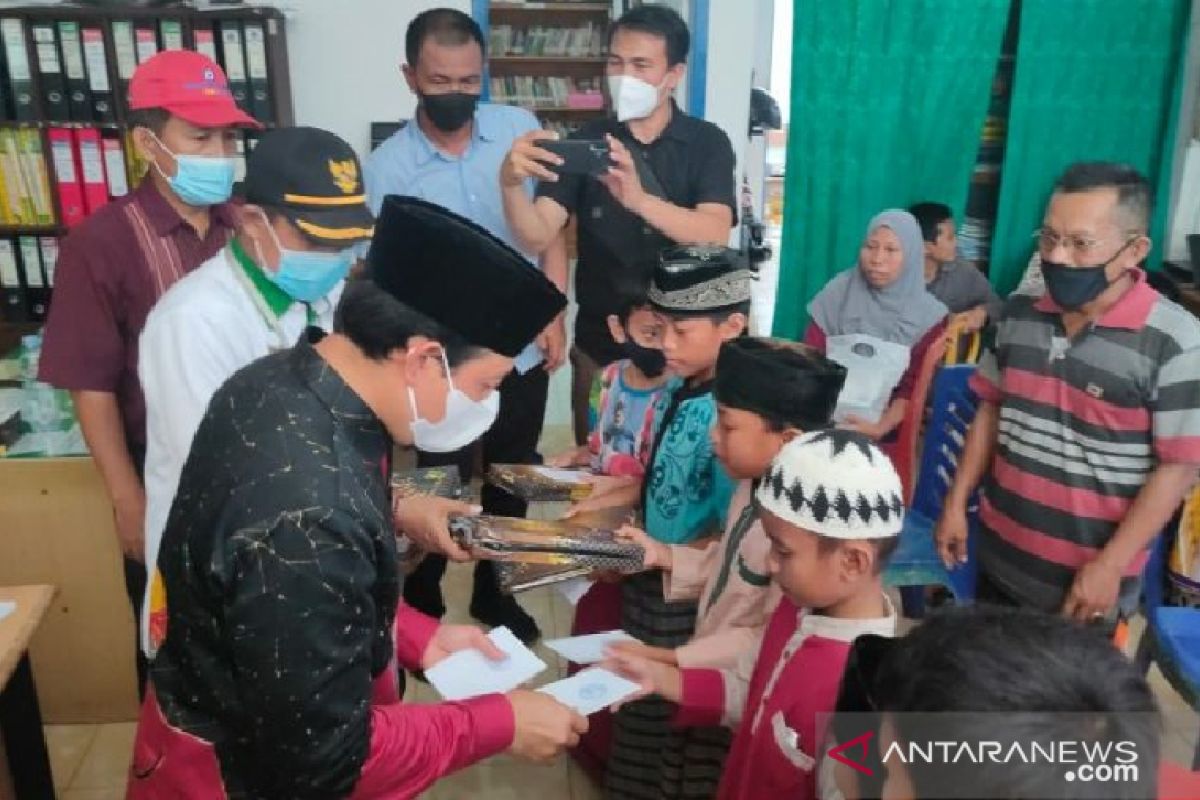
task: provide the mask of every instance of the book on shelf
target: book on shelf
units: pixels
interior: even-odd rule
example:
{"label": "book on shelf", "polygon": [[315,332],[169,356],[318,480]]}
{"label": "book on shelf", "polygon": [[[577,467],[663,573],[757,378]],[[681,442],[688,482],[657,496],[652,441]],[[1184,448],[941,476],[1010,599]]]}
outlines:
{"label": "book on shelf", "polygon": [[68,98],[68,111],[69,119],[75,121],[93,121],[94,108],[85,63],[81,34],[79,24],[73,21],[59,21],[58,26],[59,37],[67,80]]}
{"label": "book on shelf", "polygon": [[47,254],[36,236],[22,235],[13,237],[0,237],[0,319],[9,322],[40,322],[46,319],[49,306],[53,264],[47,272],[46,259],[49,255],[56,259],[56,253]]}
{"label": "book on shelf", "polygon": [[489,48],[493,57],[533,57],[594,58],[602,56],[605,48],[606,26],[588,22],[574,27],[561,27],[537,25],[525,27],[502,24],[492,26],[489,32]]}
{"label": "book on shelf", "polygon": [[159,49],[157,32],[152,22],[140,22],[135,29],[135,44],[137,63],[141,64],[158,53]]}
{"label": "book on shelf", "polygon": [[25,22],[19,18],[9,17],[0,19],[0,36],[3,40],[3,77],[5,100],[4,118],[22,121],[35,119],[36,114],[36,105],[33,90],[31,62],[26,42]]}
{"label": "book on shelf", "polygon": [[162,19],[159,24],[160,29],[161,41],[163,50],[180,50],[184,49],[184,39],[182,23],[178,20],[168,19]]}
{"label": "book on shelf", "polygon": [[220,63],[226,74],[233,97],[239,108],[250,113],[250,93],[246,70],[246,64],[241,23],[236,20],[218,21]]}
{"label": "book on shelf", "polygon": [[28,314],[25,292],[21,278],[21,271],[16,240],[11,237],[0,237],[0,315],[8,322],[24,322]]}
{"label": "book on shelf", "polygon": [[93,110],[92,119],[102,122],[115,122],[116,114],[108,71],[108,57],[103,30],[97,25],[89,25],[81,30],[81,35],[89,88],[91,93]]}
{"label": "book on shelf", "polygon": [[40,131],[34,127],[0,128],[0,191],[0,223],[9,226],[49,226],[55,223],[53,203]]}
{"label": "book on shelf", "polygon": [[29,321],[45,321],[50,301],[50,293],[43,265],[38,237],[32,236],[18,236],[17,241],[17,252],[19,260],[20,279],[23,283],[26,316]]}
{"label": "book on shelf", "polygon": [[590,110],[603,109],[604,105],[599,78],[576,78],[520,75],[492,76],[490,83],[490,97],[493,102],[512,104],[532,109],[546,108]]}
{"label": "book on shelf", "polygon": [[57,32],[53,23],[49,21],[33,23],[31,27],[36,54],[36,61],[43,99],[43,110],[46,117],[55,120],[69,120],[69,107],[66,77],[61,59]]}

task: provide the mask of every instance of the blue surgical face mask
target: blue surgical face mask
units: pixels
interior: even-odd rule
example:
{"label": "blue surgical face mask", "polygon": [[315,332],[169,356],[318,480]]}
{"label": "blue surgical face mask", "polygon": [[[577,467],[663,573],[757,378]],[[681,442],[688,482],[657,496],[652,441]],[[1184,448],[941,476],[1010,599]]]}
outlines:
{"label": "blue surgical face mask", "polygon": [[261,248],[255,243],[260,262],[267,277],[295,300],[306,303],[312,303],[325,297],[347,276],[355,258],[354,248],[349,248],[336,252],[300,251],[283,248],[269,220],[266,227],[280,255],[279,264],[275,270],[271,270],[264,259]]}
{"label": "blue surgical face mask", "polygon": [[160,147],[175,160],[177,167],[175,176],[167,176],[158,165],[156,161],[152,162],[177,196],[186,204],[196,207],[204,207],[223,203],[230,199],[235,178],[235,159],[227,157],[177,155],[167,148],[159,139],[155,137]]}

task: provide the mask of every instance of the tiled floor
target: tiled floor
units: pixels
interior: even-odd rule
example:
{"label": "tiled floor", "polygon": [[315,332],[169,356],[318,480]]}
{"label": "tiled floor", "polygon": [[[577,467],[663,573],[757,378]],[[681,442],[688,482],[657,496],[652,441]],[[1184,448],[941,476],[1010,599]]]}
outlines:
{"label": "tiled floor", "polygon": [[[117,800],[124,797],[126,771],[134,734],[134,723],[87,726],[55,725],[45,727],[55,781],[61,800]],[[437,800],[461,800],[486,797],[490,800],[515,800],[534,796],[548,800],[589,800],[600,797],[599,791],[569,758],[561,758],[551,766],[533,766],[503,755],[449,777],[423,796]],[[570,604],[553,589],[545,588],[523,594],[522,603],[537,620],[547,638],[569,635],[572,616]],[[447,622],[470,622],[466,611],[472,584],[470,566],[452,566],[444,584],[448,608]],[[551,651],[539,644],[534,649],[550,668],[535,681],[543,684],[565,676],[565,664]],[[426,685],[410,680],[406,702],[436,702],[436,694]]]}
{"label": "tiled floor", "polygon": [[[48,725],[46,731],[55,779],[62,800],[118,800],[124,796],[125,775],[134,733],[133,723],[93,726]],[[436,800],[463,800],[486,797],[490,800],[514,800],[535,797],[550,800],[590,800],[601,797],[599,789],[567,757],[550,766],[532,766],[503,755],[463,771],[441,782],[423,796]],[[1200,724],[1196,714],[1167,686],[1156,668],[1151,668],[1150,679],[1164,711],[1163,753],[1175,763],[1190,764]],[[546,588],[524,594],[521,601],[539,622],[546,638],[569,635],[572,607],[554,589]],[[468,622],[466,611],[471,585],[470,567],[451,566],[445,585],[449,621]],[[552,681],[565,674],[563,661],[540,644],[535,649],[550,668],[536,680],[540,683]],[[410,681],[407,702],[435,702],[436,696],[427,685]]]}
{"label": "tiled floor", "polygon": [[[62,800],[117,800],[124,796],[126,772],[134,734],[134,723],[93,726],[54,725],[46,728],[56,786]],[[590,800],[601,797],[599,789],[565,756],[550,766],[532,766],[502,755],[463,771],[444,780],[424,796],[437,800],[463,800],[486,797],[490,800]],[[1165,682],[1156,668],[1151,668],[1150,679],[1164,712],[1163,754],[1178,764],[1190,764],[1200,725],[1200,719]],[[524,593],[520,601],[537,620],[547,638],[569,635],[573,611],[569,603],[551,587]],[[452,565],[444,584],[449,622],[471,622],[466,612],[472,584],[470,566]],[[535,649],[550,668],[535,682],[544,684],[565,675],[565,664],[553,653],[540,644]],[[542,452],[555,453],[566,447],[567,431],[559,426],[548,428]],[[436,696],[428,686],[410,680],[406,702],[435,702]],[[1136,642],[1141,630],[1140,620],[1135,620],[1129,641]],[[541,514],[552,515],[557,509],[544,505],[535,509]]]}

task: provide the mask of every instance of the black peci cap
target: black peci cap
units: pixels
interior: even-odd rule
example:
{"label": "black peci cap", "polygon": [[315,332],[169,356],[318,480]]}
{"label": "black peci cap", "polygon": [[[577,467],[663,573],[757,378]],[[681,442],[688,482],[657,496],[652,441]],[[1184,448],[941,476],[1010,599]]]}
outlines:
{"label": "black peci cap", "polygon": [[746,336],[722,343],[718,359],[714,391],[715,400],[722,405],[752,412],[771,419],[781,421],[802,431],[809,431],[829,426],[847,373],[847,369],[810,346],[785,340]]}
{"label": "black peci cap", "polygon": [[384,200],[367,260],[369,275],[375,283],[404,304],[457,333],[470,343],[509,357],[517,357],[566,306],[566,297],[524,256],[480,226],[440,206],[410,197],[389,195]]}
{"label": "black peci cap", "polygon": [[322,246],[345,248],[370,238],[375,220],[368,207],[359,162],[352,148],[335,134],[311,126],[275,129],[263,136],[248,157],[246,175],[239,191],[247,202],[277,209],[309,239]]}
{"label": "black peci cap", "polygon": [[742,265],[740,253],[727,247],[704,245],[686,245],[667,248],[661,251],[653,276],[649,292],[649,300],[656,309],[669,315],[681,316],[711,314],[735,309],[750,301],[752,273]]}

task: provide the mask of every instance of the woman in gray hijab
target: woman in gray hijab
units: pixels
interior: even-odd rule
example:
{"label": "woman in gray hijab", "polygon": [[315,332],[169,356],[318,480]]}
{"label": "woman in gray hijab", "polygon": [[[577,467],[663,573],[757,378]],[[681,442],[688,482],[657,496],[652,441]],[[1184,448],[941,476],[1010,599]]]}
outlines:
{"label": "woman in gray hijab", "polygon": [[859,253],[858,264],[834,277],[808,306],[811,322],[803,340],[847,368],[848,374],[835,414],[835,422],[881,441],[889,437],[904,418],[913,385],[928,348],[943,334],[948,308],[926,291],[923,273],[923,240],[918,223],[908,212],[891,208],[872,218]]}

